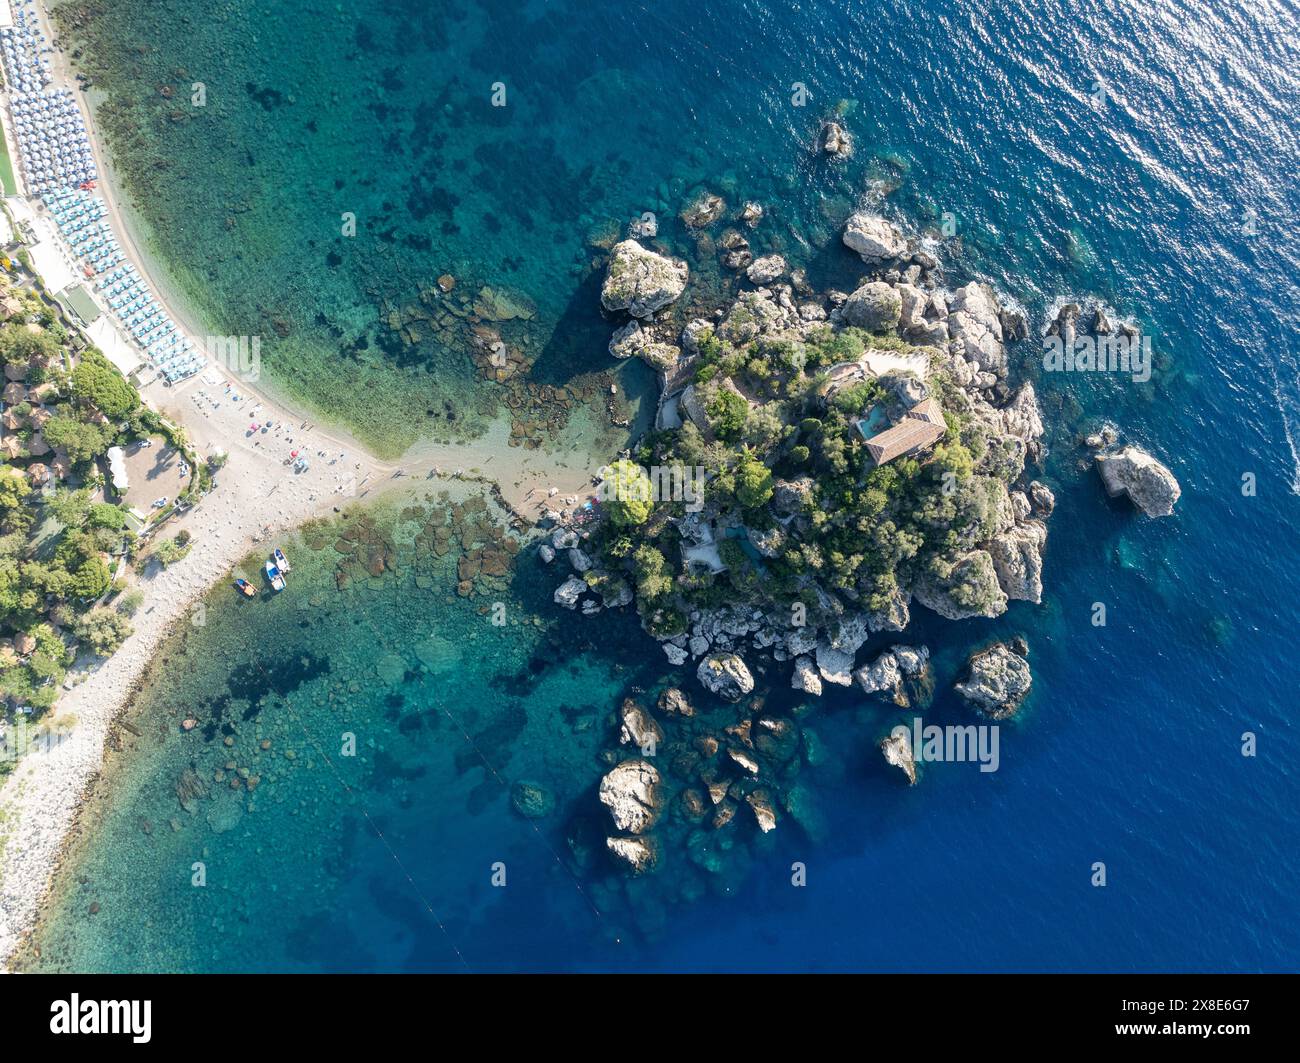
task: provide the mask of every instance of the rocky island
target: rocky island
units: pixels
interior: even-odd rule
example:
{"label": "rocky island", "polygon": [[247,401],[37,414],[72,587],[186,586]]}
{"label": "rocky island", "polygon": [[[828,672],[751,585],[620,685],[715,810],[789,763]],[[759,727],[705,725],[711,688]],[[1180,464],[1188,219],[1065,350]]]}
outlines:
{"label": "rocky island", "polygon": [[863,281],[851,292],[814,293],[799,273],[786,277],[783,261],[754,260],[745,272],[751,286],[710,316],[680,320],[668,310],[686,290],[686,266],[628,239],[613,249],[602,293],[603,306],[633,315],[610,342],[615,357],[641,357],[662,375],[656,432],[607,474],[604,519],[586,534],[579,571],[557,594],[557,602],[593,613],[632,592],[644,627],[677,665],[694,659],[705,688],[737,697],[753,688],[744,657],[754,651],[791,664],[795,686],[816,694],[822,683],[852,684],[856,652],[873,634],[904,629],[914,603],[951,619],[998,616],[1011,598],[1038,602],[1052,492],[1025,472],[1038,453],[1043,427],[1033,386],[1008,383],[1005,339],[1024,334],[1024,320],[979,283],[946,292],[935,260],[882,217],[854,214],[843,239],[865,262]]}
{"label": "rocky island", "polygon": [[[548,565],[563,555],[572,571],[554,592],[555,603],[588,616],[630,605],[672,665],[690,670],[705,696],[697,707],[676,687],[658,700],[662,728],[649,709],[629,699],[618,714],[619,748],[611,749],[598,797],[608,812],[602,847],[634,874],[653,869],[666,851],[659,834],[684,826],[686,852],[704,870],[716,872],[736,842],[723,832],[747,806],[761,835],[775,829],[783,812],[808,826],[809,808],[795,774],[816,759],[815,742],[799,720],[770,711],[754,673],[816,698],[832,687],[850,688],[887,706],[925,708],[933,686],[927,647],[898,643],[864,654],[864,647],[907,628],[917,607],[949,620],[999,617],[1013,600],[1040,604],[1053,491],[1033,475],[1043,456],[1044,424],[1033,384],[1012,379],[1007,345],[1029,337],[1025,315],[984,283],[948,287],[937,259],[885,217],[859,210],[846,220],[842,242],[862,264],[852,289],[817,291],[777,253],[755,256],[740,227],[753,228],[764,214],[748,202],[712,245],[736,283],[719,303],[692,291],[689,266],[652,243],[657,228],[643,217],[609,253],[600,302],[615,320],[609,351],[615,359],[640,358],[660,375],[654,430],[603,471],[592,518],[557,526],[538,552]],[[976,719],[1003,720],[1017,713],[1032,687],[1027,642],[1019,637],[978,650],[954,689]],[[1108,493],[1127,496],[1148,515],[1169,515],[1180,491],[1170,470],[1135,446],[1116,448],[1116,429],[1087,440]],[[721,197],[702,191],[680,216],[692,233],[722,223],[728,209]],[[884,762],[918,781],[909,740],[895,732],[878,743]],[[1074,331],[1078,308],[1068,303],[1044,336]],[[1092,331],[1119,329],[1094,311]]]}

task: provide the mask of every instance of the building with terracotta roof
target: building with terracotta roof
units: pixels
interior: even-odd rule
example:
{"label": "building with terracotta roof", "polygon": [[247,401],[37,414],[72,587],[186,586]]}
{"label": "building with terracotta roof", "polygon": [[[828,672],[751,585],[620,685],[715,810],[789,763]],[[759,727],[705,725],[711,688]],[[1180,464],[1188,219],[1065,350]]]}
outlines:
{"label": "building with terracotta roof", "polygon": [[866,440],[867,449],[875,465],[880,466],[899,457],[915,455],[938,442],[946,434],[946,425],[941,408],[935,399],[929,398],[910,409],[898,423]]}

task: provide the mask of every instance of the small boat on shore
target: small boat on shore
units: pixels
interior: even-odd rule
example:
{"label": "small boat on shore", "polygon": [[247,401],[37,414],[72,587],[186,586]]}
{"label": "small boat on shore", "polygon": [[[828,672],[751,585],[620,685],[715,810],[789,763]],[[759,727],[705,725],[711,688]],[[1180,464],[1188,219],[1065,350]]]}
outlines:
{"label": "small boat on shore", "polygon": [[291,567],[281,549],[277,547],[273,552],[273,560],[282,573],[286,575],[292,571]]}
{"label": "small boat on shore", "polygon": [[272,561],[268,560],[265,565],[265,569],[267,577],[274,591],[278,592],[283,590],[286,586],[286,582],[283,575],[277,565]]}
{"label": "small boat on shore", "polygon": [[257,594],[255,587],[245,579],[241,578],[235,578],[233,586],[246,597],[253,597]]}

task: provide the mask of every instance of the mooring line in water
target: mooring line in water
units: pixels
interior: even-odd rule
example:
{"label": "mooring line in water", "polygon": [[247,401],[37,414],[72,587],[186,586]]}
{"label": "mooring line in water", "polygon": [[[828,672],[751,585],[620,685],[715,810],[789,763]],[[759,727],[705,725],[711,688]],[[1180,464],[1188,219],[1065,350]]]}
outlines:
{"label": "mooring line in water", "polygon": [[[529,825],[538,841],[547,851],[553,860],[569,878],[580,897],[598,921],[603,922],[603,914],[588,894],[575,874],[565,863],[534,822],[529,820]],[[509,787],[501,774],[488,759],[481,748],[470,735],[462,722],[445,707],[437,707],[435,711],[440,711],[462,735],[465,741],[475,753],[494,780],[508,793]],[[373,638],[382,648],[397,655],[395,646],[390,645],[384,634],[370,618],[366,617],[363,623],[371,629]],[[621,944],[621,936],[614,939]],[[394,597],[399,589],[394,587]]]}
{"label": "mooring line in water", "polygon": [[[554,848],[541,832],[534,821],[528,820],[529,825],[539,841],[548,851],[555,862],[570,878],[576,890],[598,920],[603,920],[603,914],[583,888],[579,879],[564,862]],[[442,712],[462,734],[464,738],[482,762],[484,766],[502,788],[508,790],[508,786],[500,774],[488,760],[478,745],[460,722],[445,707]]]}
{"label": "mooring line in water", "polygon": [[[445,925],[381,829],[371,816],[359,797],[340,772],[329,756],[292,706],[288,697],[284,697],[283,701],[287,711],[312,746],[328,765],[347,795],[357,801],[357,806],[370,828],[383,845],[428,913],[432,917],[460,962],[468,972],[474,973],[464,955]],[[274,690],[271,678],[264,665],[259,661],[257,666],[264,676],[270,689]]]}

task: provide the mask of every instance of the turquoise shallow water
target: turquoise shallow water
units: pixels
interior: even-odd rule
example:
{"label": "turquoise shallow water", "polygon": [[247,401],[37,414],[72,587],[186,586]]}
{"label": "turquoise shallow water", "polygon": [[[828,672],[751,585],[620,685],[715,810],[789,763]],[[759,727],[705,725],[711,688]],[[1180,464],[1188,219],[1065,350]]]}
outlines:
{"label": "turquoise shallow water", "polygon": [[[819,284],[851,282],[855,267],[836,234],[854,199],[868,191],[915,230],[957,224],[939,250],[955,279],[984,276],[1026,305],[1036,326],[1059,298],[1099,297],[1142,322],[1157,351],[1153,381],[1043,373],[1031,343],[1014,355],[1039,388],[1052,447],[1042,474],[1056,492],[1041,608],[1017,604],[1000,622],[948,624],[920,616],[906,637],[936,649],[935,722],[965,718],[948,689],[968,651],[994,634],[1025,633],[1036,680],[1032,703],[1006,731],[997,774],[931,766],[916,790],[903,790],[873,748],[891,720],[842,694],[799,717],[781,672],[763,696],[831,752],[817,768],[800,755],[812,811],[761,841],[745,830],[721,867],[678,831],[664,871],[633,886],[568,856],[571,825],[591,813],[618,702],[668,680],[658,652],[629,620],[585,624],[548,606],[550,585],[526,554],[502,599],[543,623],[487,633],[481,599],[455,599],[449,569],[426,588],[393,580],[334,591],[327,543],[304,556],[293,596],[245,608],[218,590],[206,629],[178,638],[139,707],[146,731],[68,872],[41,940],[42,965],[80,969],[798,969],[976,970],[1291,969],[1298,954],[1296,753],[1288,647],[1296,622],[1297,428],[1300,424],[1297,261],[1287,228],[1299,210],[1295,10],[1281,4],[1217,11],[1171,1],[1153,5],[780,5],[362,4],[312,22],[296,3],[207,9],[172,1],[149,11],[94,4],[106,89],[140,130],[118,129],[115,150],[139,157],[141,209],[155,219],[160,251],[225,329],[262,329],[280,306],[300,347],[267,350],[270,375],[304,394],[338,384],[420,406],[342,410],[355,424],[404,407],[424,425],[427,395],[495,403],[455,345],[386,350],[379,322],[444,270],[522,292],[536,305],[534,379],[555,383],[606,361],[591,260],[611,221],[648,209],[674,213],[698,183],[769,208],[754,248],[782,250]],[[1073,440],[1105,416],[1167,461],[1184,486],[1176,518],[1153,523],[1106,499]],[[251,812],[179,819],[174,780],[188,763],[215,771],[227,757],[220,733],[178,731],[182,708],[212,714],[224,696],[241,729],[236,766],[271,764]],[[820,118],[840,101],[859,148],[850,164],[831,170],[807,150]],[[558,811],[535,826],[517,817],[480,753],[506,782],[531,777],[556,792]],[[216,89],[211,120],[171,122],[159,85],[204,76]],[[345,718],[367,751],[333,772],[296,731],[294,715],[336,742]],[[416,668],[425,632],[444,633],[460,655],[452,678]],[[247,722],[241,716],[271,685],[247,665],[261,656],[292,683]],[[338,210],[375,220],[329,264]],[[377,664],[390,652],[412,669],[396,686],[378,681]],[[664,235],[698,267],[705,259],[672,222]],[[190,887],[190,864],[207,852],[209,887]],[[265,758],[246,748],[260,726],[274,741]],[[511,105],[492,110],[487,93],[504,79]],[[789,106],[795,80],[812,92],[808,109]],[[1096,860],[1108,865],[1106,890],[1087,884]],[[1240,756],[1243,731],[1258,735],[1259,756]],[[490,886],[494,861],[506,862],[508,886]],[[808,867],[807,887],[790,886],[794,860]],[[1109,608],[1105,630],[1089,623],[1097,601]]]}

